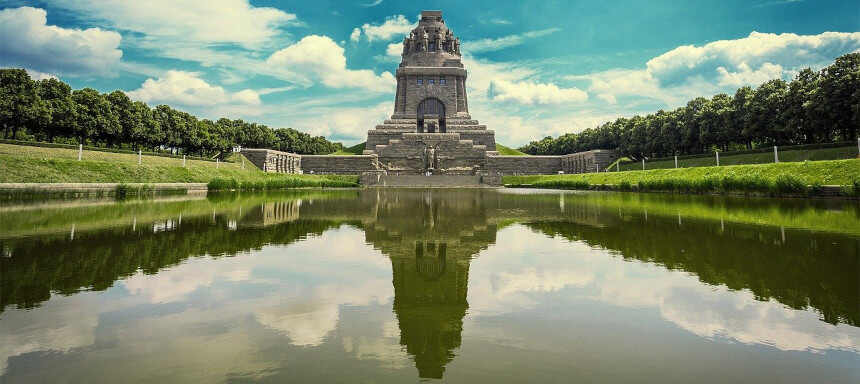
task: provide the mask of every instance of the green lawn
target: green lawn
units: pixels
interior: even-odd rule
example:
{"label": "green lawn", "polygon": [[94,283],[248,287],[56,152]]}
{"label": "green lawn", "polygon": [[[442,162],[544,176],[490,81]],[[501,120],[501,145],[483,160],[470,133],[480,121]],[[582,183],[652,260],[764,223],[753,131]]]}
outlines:
{"label": "green lawn", "polygon": [[215,162],[187,160],[186,167],[182,167],[182,159],[153,156],[143,156],[141,165],[137,164],[137,155],[94,151],[83,151],[83,161],[77,161],[77,150],[0,144],[0,183],[38,183],[83,182],[144,183],[197,182],[208,183],[216,178],[237,180],[240,184],[246,182],[267,182],[277,180],[276,184],[286,183],[292,186],[320,186],[320,182],[335,182],[344,186],[353,185],[358,181],[356,176],[314,175],[287,175],[264,173],[249,162],[241,154],[233,154],[230,159],[233,162]]}
{"label": "green lawn", "polygon": [[361,155],[365,148],[367,142],[363,142],[358,144],[333,153],[331,155],[347,156],[356,155]]}
{"label": "green lawn", "polygon": [[[779,151],[779,162],[799,162],[806,161],[852,159],[858,157],[858,149],[856,145],[832,148],[802,149]],[[761,153],[752,153],[732,155],[720,155],[720,165],[737,165],[774,163],[773,151]],[[716,156],[707,157],[679,159],[678,166],[682,168],[689,167],[699,167],[716,166]],[[646,169],[667,169],[676,167],[673,159],[645,162]],[[641,162],[627,164],[620,164],[620,170],[625,171],[642,170]],[[614,164],[610,169],[615,170]]]}
{"label": "green lawn", "polygon": [[561,175],[507,176],[503,178],[503,183],[518,186],[526,184],[538,187],[551,187],[584,189],[596,185],[616,185],[625,190],[635,185],[644,190],[669,190],[685,192],[694,192],[793,193],[801,194],[801,187],[821,185],[839,185],[856,187],[860,180],[860,159],[853,159],[746,165],[648,170]]}
{"label": "green lawn", "polygon": [[528,156],[528,154],[524,153],[503,145],[496,143],[496,148],[500,155],[505,156]]}

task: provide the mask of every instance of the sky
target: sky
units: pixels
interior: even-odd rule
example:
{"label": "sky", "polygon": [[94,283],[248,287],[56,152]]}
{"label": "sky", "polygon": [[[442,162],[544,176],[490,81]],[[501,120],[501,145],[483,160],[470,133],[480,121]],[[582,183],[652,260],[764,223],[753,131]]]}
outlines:
{"label": "sky", "polygon": [[756,86],[774,77],[789,80],[801,68],[821,69],[843,54],[860,51],[860,5],[854,0],[601,1],[547,0],[440,1],[346,0],[285,1],[231,0],[54,0],[34,1],[0,0],[0,67],[26,68],[33,78],[56,77],[76,88],[91,87],[106,93],[118,89],[152,107],[163,103],[203,118],[239,118],[279,128],[289,127],[350,145],[365,141],[366,133],[392,114],[402,38],[416,25],[421,10],[442,10],[445,22],[461,41],[471,116],[495,131],[497,142],[516,147],[544,137],[580,131],[620,117],[678,108],[694,97],[734,92],[739,86]]}

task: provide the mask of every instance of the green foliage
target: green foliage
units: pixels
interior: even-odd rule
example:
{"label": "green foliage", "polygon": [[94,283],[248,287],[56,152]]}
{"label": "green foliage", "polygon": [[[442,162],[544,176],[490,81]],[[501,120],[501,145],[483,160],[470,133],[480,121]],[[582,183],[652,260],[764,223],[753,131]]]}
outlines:
{"label": "green foliage", "polygon": [[596,185],[614,185],[618,189],[629,191],[634,184],[640,191],[665,191],[687,193],[743,194],[797,196],[805,195],[810,191],[820,191],[822,185],[844,185],[844,194],[851,196],[860,178],[860,159],[730,166],[648,170],[644,171],[611,172],[565,175],[507,176],[503,178],[503,183],[513,186],[529,185],[537,187],[583,189]]}
{"label": "green foliage", "polygon": [[854,141],[860,129],[860,53],[852,53],[837,58],[833,64],[816,73],[808,68],[800,71],[791,83],[776,78],[756,88],[742,87],[733,96],[719,94],[710,99],[700,97],[673,111],[659,111],[653,114],[623,118],[574,134],[565,134],[557,138],[547,137],[518,149],[523,152],[535,155],[559,155],[597,149],[616,149],[635,160],[651,158],[711,152],[718,149],[725,152],[735,149],[764,147],[835,141]]}
{"label": "green foliage", "polygon": [[130,100],[126,94],[118,90],[104,95],[91,88],[72,91],[70,86],[56,79],[33,81],[23,69],[0,69],[0,125],[5,139],[21,138],[30,141],[40,141],[91,144],[102,147],[136,150],[140,148],[190,155],[207,156],[226,152],[235,146],[267,148],[303,154],[327,154],[343,149],[342,144],[331,142],[320,136],[314,136],[289,128],[273,129],[261,124],[222,118],[215,122],[207,119],[201,119],[163,104],[152,109],[144,103]]}

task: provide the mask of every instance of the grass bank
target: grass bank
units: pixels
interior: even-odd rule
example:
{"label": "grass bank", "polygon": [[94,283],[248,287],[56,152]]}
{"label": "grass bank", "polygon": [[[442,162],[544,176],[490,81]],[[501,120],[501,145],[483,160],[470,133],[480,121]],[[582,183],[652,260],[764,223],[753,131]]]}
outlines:
{"label": "grass bank", "polygon": [[357,186],[357,176],[325,175],[288,175],[264,173],[239,154],[232,155],[231,162],[219,162],[186,160],[184,168],[182,159],[156,156],[143,156],[139,166],[137,155],[94,151],[83,151],[83,161],[77,161],[77,150],[0,144],[0,183],[211,183],[223,183],[215,180],[234,180],[239,188],[256,189],[261,185],[268,189],[294,187],[344,187]]}
{"label": "grass bank", "polygon": [[608,185],[620,190],[665,191],[688,193],[702,193],[791,196],[804,196],[825,185],[836,185],[843,186],[843,194],[856,196],[860,187],[860,159],[845,160],[813,161],[786,163],[669,169],[561,175],[515,176],[505,176],[502,183],[512,186],[520,186],[529,185],[540,188],[586,189]]}
{"label": "grass bank", "polygon": [[503,145],[496,143],[496,148],[499,153],[499,155],[506,156],[528,156],[528,154],[524,153]]}
{"label": "grass bank", "polygon": [[[849,143],[836,146],[837,143],[816,145],[811,148],[804,146],[787,147],[779,149],[779,162],[794,162],[849,159],[858,158],[858,149],[856,144]],[[772,148],[766,148],[761,150],[737,152],[726,152],[720,154],[720,166],[735,165],[762,164],[773,163],[774,159]],[[678,156],[678,166],[682,168],[691,167],[701,167],[716,166],[716,156],[714,153],[706,155]],[[658,159],[646,160],[645,165],[646,170],[651,169],[666,169],[675,168],[674,158],[662,158]],[[621,162],[618,167],[623,171],[631,171],[642,170],[642,162]],[[616,169],[614,165],[608,168],[611,172]]]}

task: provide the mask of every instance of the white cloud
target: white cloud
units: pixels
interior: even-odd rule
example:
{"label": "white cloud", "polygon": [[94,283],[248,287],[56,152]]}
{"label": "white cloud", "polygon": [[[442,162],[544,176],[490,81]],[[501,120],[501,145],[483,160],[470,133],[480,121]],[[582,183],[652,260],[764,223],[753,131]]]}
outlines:
{"label": "white cloud", "polygon": [[343,141],[347,144],[355,144],[366,140],[367,132],[392,114],[394,107],[392,102],[387,101],[368,107],[356,107],[340,108],[334,107],[306,108],[304,114],[293,119],[292,123],[295,128],[309,133],[313,135],[323,135],[332,140]]}
{"label": "white cloud", "polygon": [[505,19],[497,18],[495,18],[490,20],[491,23],[501,25],[509,25],[514,24],[510,21]]}
{"label": "white cloud", "polygon": [[296,16],[275,8],[251,6],[247,0],[155,0],[143,1],[103,0],[101,1],[67,2],[56,2],[57,6],[77,10],[89,14],[91,18],[108,21],[114,28],[138,32],[162,42],[167,38],[175,41],[217,43],[235,43],[247,47],[253,47],[270,41],[283,32],[278,28],[296,20]]}
{"label": "white cloud", "polygon": [[354,28],[351,34],[350,35],[350,41],[354,42],[358,42],[360,40],[361,34],[361,29],[359,28]]}
{"label": "white cloud", "polygon": [[145,80],[139,89],[127,93],[131,98],[145,102],[160,103],[173,103],[188,106],[211,106],[225,104],[257,105],[261,104],[259,96],[255,91],[247,89],[234,93],[229,93],[219,86],[213,86],[200,78],[200,74],[196,72],[188,72],[176,70],[171,70],[166,72],[164,76],[156,80],[151,78]]}
{"label": "white cloud", "polygon": [[403,45],[400,43],[390,43],[386,48],[386,55],[389,57],[396,58],[400,58],[403,52]]}
{"label": "white cloud", "polygon": [[384,72],[378,76],[372,70],[353,70],[347,69],[344,49],[327,36],[310,35],[303,38],[297,43],[280,50],[271,55],[266,62],[270,68],[287,73],[291,73],[304,78],[304,83],[310,85],[314,79],[331,88],[361,88],[376,92],[391,92],[396,85],[396,80],[390,72]]}
{"label": "white cloud", "polygon": [[366,23],[361,26],[361,32],[358,28],[354,29],[350,38],[354,41],[358,41],[362,32],[366,39],[371,42],[377,40],[387,41],[397,37],[401,37],[409,33],[415,27],[416,23],[409,21],[404,15],[397,15],[395,16],[387,17],[383,23],[378,23],[374,24]]}
{"label": "white cloud", "polygon": [[526,40],[544,36],[561,31],[559,27],[527,32],[520,34],[509,35],[497,38],[491,38],[481,39],[465,42],[463,45],[463,50],[467,50],[471,53],[475,53],[496,51],[525,43]]}
{"label": "white cloud", "polygon": [[523,104],[556,104],[580,102],[588,101],[588,93],[576,88],[561,88],[554,84],[550,83],[545,84],[539,83],[522,82],[514,83],[502,80],[493,79],[490,84],[488,95],[495,101],[514,101]]}
{"label": "white cloud", "polygon": [[697,96],[710,96],[719,92],[732,92],[740,86],[756,86],[770,79],[777,78],[787,79],[804,67],[820,68],[830,64],[836,57],[848,53],[860,51],[860,33],[825,32],[817,35],[798,35],[790,33],[777,34],[753,32],[748,36],[740,39],[715,41],[701,46],[688,45],[675,48],[648,61],[645,68],[638,70],[616,69],[583,76],[567,76],[568,79],[591,81],[588,91],[598,94],[600,99],[610,102],[615,101],[617,96],[634,96],[661,100],[670,107],[676,107]]}
{"label": "white cloud", "polygon": [[99,73],[109,73],[122,57],[122,51],[118,49],[121,39],[118,33],[97,28],[82,29],[69,29],[47,25],[47,14],[45,10],[31,7],[10,8],[0,11],[0,55],[0,62],[4,66],[19,66],[34,70],[60,74],[75,75]]}

